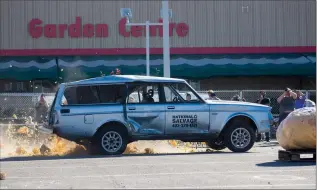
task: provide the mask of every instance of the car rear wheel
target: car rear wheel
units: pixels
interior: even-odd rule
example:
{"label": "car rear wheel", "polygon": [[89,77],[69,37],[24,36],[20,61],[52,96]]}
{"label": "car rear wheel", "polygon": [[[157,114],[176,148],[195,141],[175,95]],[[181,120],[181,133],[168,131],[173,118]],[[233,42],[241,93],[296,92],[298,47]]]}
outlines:
{"label": "car rear wheel", "polygon": [[240,122],[238,123],[234,123],[226,130],[225,137],[225,143],[228,148],[229,149],[234,152],[246,152],[252,148],[255,142],[255,132],[253,128],[248,123],[244,122]]}
{"label": "car rear wheel", "polygon": [[217,140],[210,140],[205,143],[212,149],[215,150],[222,150],[226,148],[226,147],[223,141]]}
{"label": "car rear wheel", "polygon": [[112,127],[108,127],[101,129],[97,134],[95,138],[95,145],[98,150],[98,153],[105,155],[118,155],[122,154],[125,150],[127,146],[128,140],[127,141],[127,136],[124,131],[120,128]]}

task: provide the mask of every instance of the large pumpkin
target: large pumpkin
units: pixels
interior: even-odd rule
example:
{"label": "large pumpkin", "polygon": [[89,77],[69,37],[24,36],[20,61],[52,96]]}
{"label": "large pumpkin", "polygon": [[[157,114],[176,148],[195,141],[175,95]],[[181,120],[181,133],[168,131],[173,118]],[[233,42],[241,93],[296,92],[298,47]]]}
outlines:
{"label": "large pumpkin", "polygon": [[305,108],[297,109],[289,114],[285,119],[279,126],[277,130],[276,135],[279,145],[286,150],[295,150],[312,149],[316,149],[316,107],[307,107]]}

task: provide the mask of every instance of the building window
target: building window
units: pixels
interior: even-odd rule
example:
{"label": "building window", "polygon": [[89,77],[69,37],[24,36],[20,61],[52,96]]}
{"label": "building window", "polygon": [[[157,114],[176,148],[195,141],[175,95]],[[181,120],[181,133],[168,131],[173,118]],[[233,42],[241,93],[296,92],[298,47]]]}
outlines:
{"label": "building window", "polygon": [[51,93],[55,91],[56,84],[51,81],[45,80],[37,80],[32,82],[33,84],[31,85],[33,92],[38,93]]}
{"label": "building window", "polygon": [[12,92],[12,85],[13,87],[12,82],[6,82],[4,86],[4,91],[7,92]]}
{"label": "building window", "polygon": [[16,85],[16,91],[19,92],[24,92],[25,91],[25,87],[24,82],[17,82]]}

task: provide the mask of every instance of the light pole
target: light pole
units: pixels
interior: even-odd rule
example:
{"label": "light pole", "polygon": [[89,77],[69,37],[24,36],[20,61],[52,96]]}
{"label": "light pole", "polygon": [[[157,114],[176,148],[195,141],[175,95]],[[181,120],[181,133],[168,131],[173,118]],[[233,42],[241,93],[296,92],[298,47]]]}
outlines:
{"label": "light pole", "polygon": [[129,21],[129,17],[125,17],[127,18],[126,22],[126,26],[145,26],[146,28],[146,59],[146,75],[149,76],[150,76],[150,29],[149,31],[150,26],[161,26],[164,24],[162,23],[151,23],[148,21],[147,21],[144,23],[130,23]]}
{"label": "light pole", "polygon": [[164,72],[164,77],[170,77],[170,52],[169,33],[169,14],[168,1],[166,0],[162,0],[162,9],[163,27],[163,54]]}
{"label": "light pole", "polygon": [[151,22],[147,21],[144,23],[130,23],[130,18],[132,18],[132,14],[130,9],[128,10],[123,9],[124,11],[128,11],[125,13],[121,12],[121,17],[125,17],[126,19],[126,26],[145,26],[146,28],[146,75],[149,76],[150,74],[150,40],[149,27],[152,26],[162,26],[163,28],[163,68],[164,77],[170,77],[170,54],[169,33],[169,19],[170,15],[169,14],[168,1],[166,0],[162,0],[162,15],[163,23],[149,23]]}

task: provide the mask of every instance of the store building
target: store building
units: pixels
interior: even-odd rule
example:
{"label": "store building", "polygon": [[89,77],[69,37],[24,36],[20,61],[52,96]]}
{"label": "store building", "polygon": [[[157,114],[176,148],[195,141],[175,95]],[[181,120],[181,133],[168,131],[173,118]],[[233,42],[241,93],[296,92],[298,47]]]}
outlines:
{"label": "store building", "polygon": [[[169,5],[172,11],[172,16],[170,24],[171,64],[171,76],[188,79],[196,89],[281,89],[285,87],[307,89],[315,89],[316,71],[316,1],[312,0],[299,1],[297,0],[269,1],[256,0],[252,1],[207,1],[170,1]],[[161,1],[119,1],[29,0],[0,0],[0,92],[51,92],[59,82],[63,82],[108,74],[117,67],[121,69],[123,74],[145,74],[145,29],[141,26],[126,27],[124,18],[120,17],[120,8],[131,8],[133,16],[133,22],[160,21],[160,13]],[[163,76],[162,38],[162,26],[151,26],[150,31],[151,75]]]}

